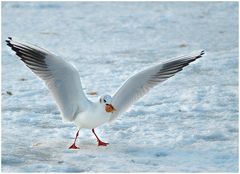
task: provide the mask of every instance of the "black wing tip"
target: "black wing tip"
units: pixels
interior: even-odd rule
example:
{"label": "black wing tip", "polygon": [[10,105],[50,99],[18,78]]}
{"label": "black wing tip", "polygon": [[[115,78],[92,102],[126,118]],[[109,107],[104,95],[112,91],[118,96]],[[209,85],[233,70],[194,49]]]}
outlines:
{"label": "black wing tip", "polygon": [[202,57],[205,53],[205,51],[203,49],[198,56],[195,58],[197,59]]}
{"label": "black wing tip", "polygon": [[7,37],[9,38],[4,41],[9,42],[12,40],[12,37]]}
{"label": "black wing tip", "polygon": [[8,46],[12,47],[11,40],[12,42],[12,37],[7,37],[9,38],[5,40]]}
{"label": "black wing tip", "polygon": [[204,55],[205,54],[205,50],[202,50],[200,54],[200,56]]}

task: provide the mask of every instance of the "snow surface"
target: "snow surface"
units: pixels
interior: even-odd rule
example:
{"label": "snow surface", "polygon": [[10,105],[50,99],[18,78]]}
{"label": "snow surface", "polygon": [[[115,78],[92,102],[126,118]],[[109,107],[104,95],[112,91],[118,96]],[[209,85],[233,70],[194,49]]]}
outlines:
{"label": "snow surface", "polygon": [[[39,3],[7,2],[2,2],[2,155],[2,172],[9,172],[238,172],[238,2],[154,2],[150,3],[142,2],[112,2],[99,3],[91,2],[43,2]],[[85,92],[97,92],[98,96],[88,95],[92,100],[97,100],[100,95],[108,93],[113,94],[118,87],[134,72],[146,67],[176,56],[187,54],[193,51],[204,49],[207,54],[201,59],[193,63],[175,76],[152,90],[149,94],[134,105],[130,111],[125,113],[114,122],[100,126],[96,131],[103,140],[111,144],[107,147],[97,147],[95,139],[90,130],[82,129],[78,140],[79,150],[68,150],[78,129],[71,123],[63,123],[55,104],[42,82],[23,65],[6,45],[4,41],[8,36],[14,36],[22,40],[34,43],[63,57],[78,68]]]}

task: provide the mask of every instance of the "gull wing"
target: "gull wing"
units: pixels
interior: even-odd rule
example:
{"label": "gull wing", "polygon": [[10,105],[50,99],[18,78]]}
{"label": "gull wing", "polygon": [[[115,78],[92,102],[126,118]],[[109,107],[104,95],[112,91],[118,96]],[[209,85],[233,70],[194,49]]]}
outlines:
{"label": "gull wing", "polygon": [[55,100],[57,105],[61,112],[62,118],[67,121],[73,121],[79,112],[83,112],[91,103],[87,98],[84,93],[82,87],[79,74],[77,70],[70,64],[69,64],[62,59],[47,51],[34,45],[18,41],[10,37],[6,40],[7,44],[25,64],[29,68],[39,77],[44,81],[50,92]]}
{"label": "gull wing", "polygon": [[185,56],[179,57],[164,63],[153,66],[142,71],[134,75],[127,80],[125,82],[117,91],[114,95],[113,97],[112,104],[116,110],[117,111],[113,112],[110,121],[114,120],[119,115],[123,112],[127,110],[130,106],[140,98],[150,91],[151,88],[173,76],[178,72],[180,71],[186,66],[190,63],[201,57],[204,53],[204,51],[199,52],[201,53]]}

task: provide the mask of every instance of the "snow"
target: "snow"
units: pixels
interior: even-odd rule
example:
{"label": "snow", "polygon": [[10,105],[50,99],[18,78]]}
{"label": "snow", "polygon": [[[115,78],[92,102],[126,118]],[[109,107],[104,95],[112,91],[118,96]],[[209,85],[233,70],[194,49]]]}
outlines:
{"label": "snow", "polygon": [[[238,2],[232,2],[125,2],[68,2],[2,2],[2,156],[2,172],[9,172],[238,172],[238,19]],[[67,150],[74,138],[77,129],[72,123],[62,122],[56,106],[43,83],[23,65],[6,45],[4,41],[9,36],[16,37],[21,40],[33,43],[53,52],[72,63],[78,68],[85,92],[97,92],[97,96],[87,95],[92,100],[97,100],[99,96],[108,93],[113,94],[118,87],[131,75],[141,69],[180,55],[188,54],[194,51],[204,49],[206,53],[203,58],[193,63],[175,76],[152,90],[148,95],[134,104],[130,111],[125,113],[112,123],[103,125],[96,129],[97,134],[105,141],[111,144],[107,147],[98,147],[95,139],[90,130],[84,129],[80,131],[80,136],[78,140],[79,150]]]}

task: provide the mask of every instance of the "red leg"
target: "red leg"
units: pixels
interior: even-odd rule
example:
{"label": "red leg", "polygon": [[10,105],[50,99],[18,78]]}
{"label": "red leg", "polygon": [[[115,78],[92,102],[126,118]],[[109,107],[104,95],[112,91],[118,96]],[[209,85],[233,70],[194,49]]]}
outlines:
{"label": "red leg", "polygon": [[70,149],[78,149],[80,148],[75,145],[77,138],[79,134],[79,130],[81,129],[79,129],[76,134],[76,136],[74,142],[69,148]]}
{"label": "red leg", "polygon": [[107,146],[109,143],[102,142],[98,137],[95,132],[93,128],[92,131],[93,133],[97,139],[98,142],[98,146]]}

